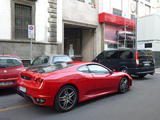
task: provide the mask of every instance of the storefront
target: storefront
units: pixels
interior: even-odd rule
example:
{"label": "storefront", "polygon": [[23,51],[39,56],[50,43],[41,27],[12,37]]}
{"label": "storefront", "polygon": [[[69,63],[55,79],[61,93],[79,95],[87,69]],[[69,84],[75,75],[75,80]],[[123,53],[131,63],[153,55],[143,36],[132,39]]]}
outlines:
{"label": "storefront", "polygon": [[102,28],[104,32],[103,31],[104,39],[104,49],[106,50],[110,49],[127,48],[135,48],[135,25],[136,25],[134,20],[129,19],[122,17],[107,13],[103,13],[99,14],[99,24],[100,22],[103,26]]}

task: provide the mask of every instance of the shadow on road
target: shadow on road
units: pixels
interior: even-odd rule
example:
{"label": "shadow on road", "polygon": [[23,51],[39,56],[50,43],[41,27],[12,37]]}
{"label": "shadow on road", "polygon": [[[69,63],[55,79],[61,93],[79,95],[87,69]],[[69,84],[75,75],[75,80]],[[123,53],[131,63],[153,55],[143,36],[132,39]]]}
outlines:
{"label": "shadow on road", "polygon": [[16,94],[16,89],[14,88],[3,88],[5,89],[0,89],[0,96],[11,95],[12,94]]}
{"label": "shadow on road", "polygon": [[38,116],[44,116],[42,117],[50,115],[55,115],[64,114],[64,115],[71,112],[71,113],[75,111],[76,109],[80,109],[82,107],[86,107],[84,106],[88,107],[87,106],[95,103],[99,101],[100,102],[101,102],[106,99],[117,95],[122,95],[117,93],[116,93],[114,94],[106,95],[96,98],[82,102],[77,104],[73,110],[66,112],[62,113],[56,112],[57,111],[53,108],[55,107],[49,107],[39,106],[32,104],[34,105],[30,106],[30,110],[31,108],[33,113],[33,111],[36,112],[38,114],[40,115]]}
{"label": "shadow on road", "polygon": [[152,80],[152,76],[151,75],[147,75],[147,76],[141,78],[136,76],[132,76],[133,80],[137,81],[141,81]]}

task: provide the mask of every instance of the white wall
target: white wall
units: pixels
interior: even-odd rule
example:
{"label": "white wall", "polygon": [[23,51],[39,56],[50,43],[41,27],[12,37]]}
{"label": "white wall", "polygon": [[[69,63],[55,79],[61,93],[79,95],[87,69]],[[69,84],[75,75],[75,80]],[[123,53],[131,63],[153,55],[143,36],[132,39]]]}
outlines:
{"label": "white wall", "polygon": [[[138,49],[148,49],[154,51],[160,51],[160,41],[158,40],[151,41],[153,40],[149,41],[138,41],[137,45],[138,43],[137,48]],[[145,43],[152,43],[152,48],[145,48]]]}
{"label": "white wall", "polygon": [[36,5],[35,21],[36,33],[36,41],[47,42],[48,42],[48,25],[49,27],[48,22],[48,18],[49,14],[48,13],[48,9],[49,5],[48,0],[37,0]]}
{"label": "white wall", "polygon": [[8,39],[6,40],[11,39],[11,5],[10,0],[0,0],[0,39]]}
{"label": "white wall", "polygon": [[82,2],[75,0],[63,0],[63,20],[71,21],[81,23],[94,25],[98,25],[98,10],[94,8],[92,8],[92,6],[90,4]]}
{"label": "white wall", "polygon": [[160,40],[160,15],[152,14],[154,15],[151,15],[139,18],[138,20],[137,27],[138,25],[137,31],[138,31],[137,35],[138,41],[147,40]]}

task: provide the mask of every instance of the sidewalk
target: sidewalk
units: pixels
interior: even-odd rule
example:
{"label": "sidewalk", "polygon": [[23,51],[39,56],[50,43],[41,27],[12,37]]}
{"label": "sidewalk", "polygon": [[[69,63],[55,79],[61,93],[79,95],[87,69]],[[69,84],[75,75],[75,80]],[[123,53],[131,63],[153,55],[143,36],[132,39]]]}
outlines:
{"label": "sidewalk", "polygon": [[155,71],[155,73],[160,73],[160,68],[156,68]]}

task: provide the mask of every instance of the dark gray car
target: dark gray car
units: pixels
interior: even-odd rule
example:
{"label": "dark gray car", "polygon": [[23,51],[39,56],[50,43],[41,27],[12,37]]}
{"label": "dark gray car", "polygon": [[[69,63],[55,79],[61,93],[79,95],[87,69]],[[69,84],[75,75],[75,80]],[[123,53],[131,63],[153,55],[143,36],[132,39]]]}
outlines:
{"label": "dark gray car", "polygon": [[43,56],[39,56],[34,59],[30,67],[27,68],[27,70],[37,68],[48,66],[59,63],[73,61],[69,56],[65,55],[41,55]]}
{"label": "dark gray car", "polygon": [[139,77],[143,77],[148,74],[149,74],[153,75],[155,71],[155,67],[154,66],[155,62],[154,61],[153,52],[150,50],[144,50],[126,49],[120,49],[116,50],[110,50],[101,52],[93,61],[96,62],[100,63],[110,68],[111,69],[115,69],[117,71],[121,71],[126,72],[132,75],[138,75]]}

